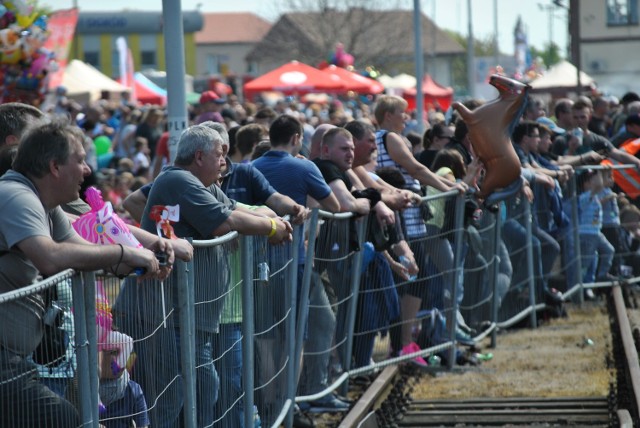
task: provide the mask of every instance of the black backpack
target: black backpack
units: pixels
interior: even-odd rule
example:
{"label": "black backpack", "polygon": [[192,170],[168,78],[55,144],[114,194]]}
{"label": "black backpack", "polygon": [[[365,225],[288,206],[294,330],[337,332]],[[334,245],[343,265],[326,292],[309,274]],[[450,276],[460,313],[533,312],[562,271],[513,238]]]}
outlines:
{"label": "black backpack", "polygon": [[66,360],[66,351],[69,344],[69,335],[62,327],[64,317],[65,309],[57,303],[57,287],[51,287],[43,293],[43,297],[45,305],[45,314],[43,318],[43,330],[44,334],[40,343],[34,352],[33,358],[36,363],[41,365],[45,365],[50,368],[56,367]]}

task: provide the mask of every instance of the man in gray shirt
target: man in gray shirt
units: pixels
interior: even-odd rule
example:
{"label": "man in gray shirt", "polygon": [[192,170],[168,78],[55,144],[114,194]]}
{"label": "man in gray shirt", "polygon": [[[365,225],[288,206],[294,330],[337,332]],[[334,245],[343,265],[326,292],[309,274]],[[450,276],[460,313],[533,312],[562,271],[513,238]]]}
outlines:
{"label": "man in gray shirt", "polygon": [[[168,271],[161,272],[153,251],[117,245],[99,246],[85,242],[72,228],[60,205],[77,199],[81,184],[89,172],[82,143],[82,132],[77,128],[62,121],[37,126],[24,137],[11,170],[0,179],[0,215],[3,220],[0,224],[0,292],[5,293],[25,287],[36,281],[42,276],[50,276],[65,269],[92,270],[108,268],[118,274],[127,274],[137,267],[142,267],[151,275],[167,275]],[[78,426],[78,413],[71,404],[38,382],[35,367],[27,358],[37,347],[42,337],[45,305],[42,295],[32,295],[2,304],[0,314],[0,426],[25,427],[45,426],[53,420],[61,426]],[[166,250],[166,243],[159,241],[155,250]],[[174,260],[171,251],[170,264]]]}

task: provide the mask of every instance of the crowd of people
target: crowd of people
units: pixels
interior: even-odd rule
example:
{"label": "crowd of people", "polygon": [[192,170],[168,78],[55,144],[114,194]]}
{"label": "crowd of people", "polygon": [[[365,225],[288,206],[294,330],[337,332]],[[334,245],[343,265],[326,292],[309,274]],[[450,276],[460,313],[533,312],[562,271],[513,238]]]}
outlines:
{"label": "crowd of people", "polygon": [[[421,125],[407,111],[407,101],[395,95],[379,95],[372,103],[361,100],[334,101],[326,105],[279,101],[273,107],[241,101],[234,95],[224,98],[210,90],[202,94],[199,105],[189,111],[190,126],[181,134],[175,159],[170,162],[164,109],[156,106],[139,106],[126,97],[116,102],[102,101],[83,107],[65,98],[62,90],[55,104],[45,111],[17,103],[0,105],[0,213],[0,292],[11,292],[67,268],[108,271],[121,276],[143,267],[147,278],[168,278],[175,258],[189,261],[195,253],[188,241],[159,238],[150,215],[153,205],[180,206],[180,218],[173,226],[177,238],[209,239],[234,231],[249,235],[265,235],[272,246],[292,240],[293,225],[305,223],[311,207],[366,216],[375,227],[388,230],[390,238],[378,246],[368,242],[360,289],[385,289],[383,310],[373,314],[370,307],[360,304],[353,358],[355,368],[370,365],[377,331],[389,330],[391,356],[413,355],[425,347],[414,334],[419,311],[449,308],[460,305],[467,294],[488,284],[483,269],[462,279],[455,275],[454,205],[439,197],[423,204],[420,197],[450,191],[473,194],[482,184],[483,170],[463,119],[432,109]],[[559,99],[549,106],[531,96],[511,139],[522,168],[523,187],[518,196],[488,208],[504,213],[502,240],[495,245],[499,256],[498,300],[504,303],[509,293],[517,295],[528,281],[522,249],[528,236],[522,214],[524,198],[531,203],[536,294],[552,305],[564,302],[563,292],[581,281],[587,283],[640,273],[640,210],[636,205],[639,194],[640,96],[628,92],[618,105],[615,99],[602,97]],[[47,305],[37,294],[19,303],[5,303],[0,318],[0,425],[26,427],[79,425],[78,412],[70,402],[43,384],[30,357],[42,336],[42,321]],[[196,309],[196,380],[199,392],[197,398],[197,426],[208,426],[220,416],[217,401],[231,403],[241,395],[242,352],[240,340],[230,341],[234,351],[214,365],[222,333],[238,339],[241,319],[224,317],[224,302]],[[136,423],[170,428],[179,423],[182,404],[180,394],[160,394],[178,368],[179,360],[167,358],[157,364],[147,356],[163,354],[159,341],[137,345],[138,365],[134,380],[125,369],[117,373],[118,396],[146,415],[145,397],[155,408]],[[304,350],[327,349],[345,324],[344,313],[331,310],[329,290],[339,297],[346,293],[339,279],[345,273],[317,263],[309,296],[297,296],[310,304]],[[70,221],[88,210],[82,189],[96,185],[120,216],[125,219],[144,248],[88,244],[70,227]],[[483,221],[482,203],[470,196],[465,205],[464,266],[486,267],[488,255],[472,238]],[[330,378],[331,355],[312,352],[303,360],[298,395],[313,395],[326,389]],[[294,427],[315,426],[303,410],[346,411],[351,406],[347,399],[333,393],[295,408]],[[137,313],[155,308],[153,303],[140,304],[134,284],[125,281],[116,304]],[[567,183],[578,173],[578,224],[573,224],[569,209]],[[458,311],[456,338],[461,344],[473,344],[473,329]],[[243,407],[239,403],[223,422],[230,427],[243,426]],[[233,379],[234,397],[218,397],[221,378]],[[306,259],[305,240],[299,246],[298,286],[300,291]],[[211,302],[222,291],[212,287],[195,287],[205,293],[195,298]],[[573,228],[578,227],[582,270],[576,270]],[[122,333],[140,338],[142,326],[121,326]],[[601,165],[631,164],[629,171],[584,167]],[[317,250],[320,254],[334,247],[332,242],[323,242],[321,231]],[[167,341],[180,342],[178,331],[164,332]],[[418,366],[430,365],[421,355],[411,359]],[[458,363],[479,363],[458,353]],[[166,253],[168,262],[161,266],[155,254]],[[482,104],[476,99],[464,103],[470,110]],[[99,139],[110,142],[106,150],[99,149]],[[328,277],[329,287],[317,277]],[[413,132],[425,127],[424,136]]]}

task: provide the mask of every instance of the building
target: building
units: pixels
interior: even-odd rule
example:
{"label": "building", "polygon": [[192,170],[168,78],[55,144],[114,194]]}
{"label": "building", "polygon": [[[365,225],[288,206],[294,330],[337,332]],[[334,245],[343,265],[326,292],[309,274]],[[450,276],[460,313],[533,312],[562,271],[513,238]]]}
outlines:
{"label": "building", "polygon": [[246,56],[263,38],[268,32],[272,24],[252,13],[236,12],[238,13],[203,13],[204,21],[203,29],[195,34],[196,52],[196,77],[212,76],[226,77],[230,74],[240,75],[257,73],[255,62],[246,62]]}
{"label": "building", "polygon": [[[247,54],[246,61],[255,66],[254,73],[258,76],[294,59],[315,66],[330,57],[338,42],[343,43],[345,51],[355,57],[354,67],[359,68],[374,66],[383,73],[393,75],[403,72],[415,73],[413,25],[413,12],[401,10],[384,11],[355,8],[346,11],[326,10],[322,12],[299,12],[283,14],[261,41]],[[445,32],[441,30],[426,16],[422,14],[421,23],[425,70],[437,81],[446,86],[452,86],[452,63],[455,58],[464,57],[465,49]]]}
{"label": "building", "polygon": [[638,8],[639,0],[577,1],[571,0],[571,16],[578,18],[578,45],[574,44],[572,55],[575,63],[576,54],[575,49],[579,49],[580,68],[596,80],[598,88],[603,92],[618,96],[622,96],[626,92],[631,91],[640,92],[640,81],[637,76],[640,71],[640,58],[637,54],[640,50],[640,30]]}
{"label": "building", "polygon": [[[80,12],[74,41],[70,50],[70,59],[79,59],[92,65],[108,76],[115,78],[120,77],[119,56],[115,41],[121,36],[125,37],[132,54],[135,71],[150,69],[166,70],[166,60],[164,44],[162,12],[151,12],[126,10],[115,12]],[[195,75],[196,69],[196,56],[195,33],[201,30],[203,26],[203,18],[201,13],[197,11],[183,11],[183,19],[185,63],[186,73]]]}

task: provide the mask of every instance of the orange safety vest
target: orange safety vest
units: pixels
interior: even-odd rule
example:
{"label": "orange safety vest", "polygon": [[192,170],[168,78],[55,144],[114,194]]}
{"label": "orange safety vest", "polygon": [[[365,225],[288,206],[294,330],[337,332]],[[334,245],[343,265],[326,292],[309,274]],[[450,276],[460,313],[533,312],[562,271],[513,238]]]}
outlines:
{"label": "orange safety vest", "polygon": [[[635,169],[613,169],[613,177],[615,182],[629,198],[634,199],[640,196],[640,173]],[[634,156],[640,151],[640,138],[626,140],[619,148],[631,155]],[[621,165],[621,163],[614,160],[606,159],[601,162],[601,165]]]}

